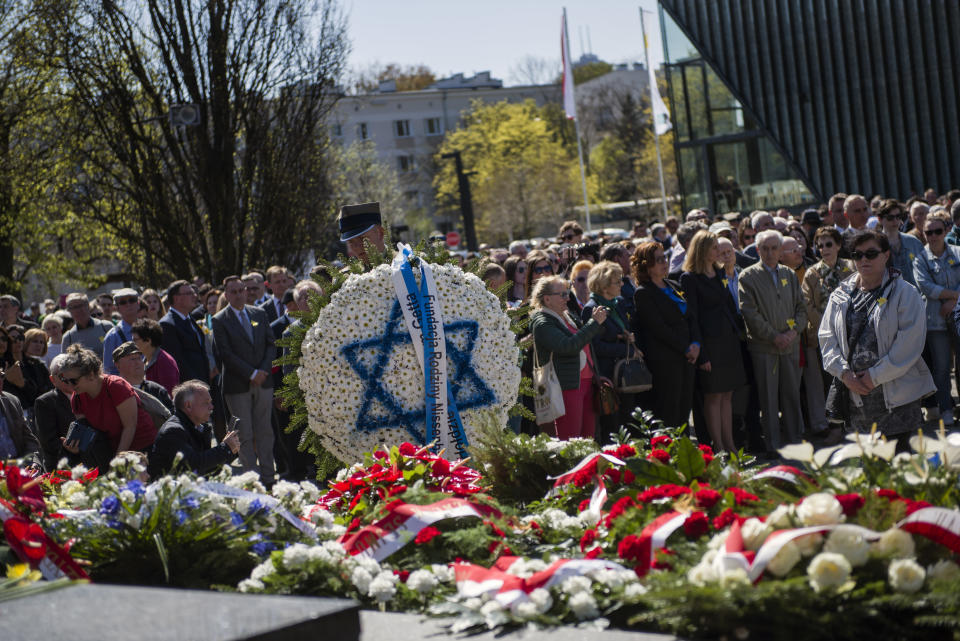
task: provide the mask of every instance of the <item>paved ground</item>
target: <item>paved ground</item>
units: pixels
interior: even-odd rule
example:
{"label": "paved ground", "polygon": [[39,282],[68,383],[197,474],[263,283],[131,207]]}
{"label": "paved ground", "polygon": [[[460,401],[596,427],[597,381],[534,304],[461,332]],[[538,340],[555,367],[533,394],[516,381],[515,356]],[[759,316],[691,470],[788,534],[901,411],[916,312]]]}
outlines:
{"label": "paved ground", "polygon": [[582,641],[586,639],[601,641],[678,641],[677,637],[655,634],[614,630],[598,631],[591,629],[580,629],[573,626],[562,627],[545,630],[534,630],[522,629],[505,634],[501,632],[488,632],[472,635],[464,634],[450,635],[442,625],[449,622],[453,619],[435,619],[413,614],[395,613],[383,613],[364,610],[361,614],[361,641],[422,641],[452,639],[475,641]]}

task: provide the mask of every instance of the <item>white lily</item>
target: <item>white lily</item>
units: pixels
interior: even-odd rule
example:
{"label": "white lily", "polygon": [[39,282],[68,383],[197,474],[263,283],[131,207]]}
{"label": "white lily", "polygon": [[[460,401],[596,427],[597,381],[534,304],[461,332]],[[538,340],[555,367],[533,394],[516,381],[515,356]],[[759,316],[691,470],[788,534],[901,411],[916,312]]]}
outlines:
{"label": "white lily", "polygon": [[783,447],[777,450],[781,457],[785,459],[798,461],[805,463],[809,463],[814,461],[814,448],[811,443],[804,441],[797,444],[791,444]]}
{"label": "white lily", "polygon": [[830,457],[830,464],[835,465],[849,458],[877,457],[889,462],[896,453],[896,441],[888,441],[883,435],[879,433],[875,424],[869,435],[864,435],[857,433],[849,434],[846,438],[851,442],[843,446]]}

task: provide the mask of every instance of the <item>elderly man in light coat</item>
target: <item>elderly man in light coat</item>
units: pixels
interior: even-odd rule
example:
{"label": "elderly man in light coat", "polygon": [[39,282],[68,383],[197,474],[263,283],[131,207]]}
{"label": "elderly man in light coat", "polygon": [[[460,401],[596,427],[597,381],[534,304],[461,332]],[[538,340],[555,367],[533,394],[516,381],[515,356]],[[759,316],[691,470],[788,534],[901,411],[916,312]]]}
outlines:
{"label": "elderly man in light coat", "polygon": [[767,454],[772,456],[781,446],[801,440],[802,420],[800,400],[799,333],[806,323],[806,312],[799,282],[793,270],[779,263],[780,250],[784,237],[775,230],[766,230],[757,234],[755,242],[761,261],[743,270],[739,280],[739,295],[741,310],[747,329],[747,346],[753,362],[761,412],[761,422]]}

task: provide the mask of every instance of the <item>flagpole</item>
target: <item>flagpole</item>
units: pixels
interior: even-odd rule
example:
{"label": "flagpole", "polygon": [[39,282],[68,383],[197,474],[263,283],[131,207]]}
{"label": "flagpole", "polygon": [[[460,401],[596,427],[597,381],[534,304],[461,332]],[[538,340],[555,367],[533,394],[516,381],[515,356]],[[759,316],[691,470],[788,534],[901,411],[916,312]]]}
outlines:
{"label": "flagpole", "polygon": [[659,139],[656,123],[653,118],[653,87],[652,83],[657,80],[650,66],[646,32],[644,20],[644,9],[639,7],[641,26],[643,37],[645,59],[645,63],[647,67],[649,79],[649,89],[651,96],[651,119],[653,122],[653,128],[658,166],[664,221],[668,215],[663,168]]}
{"label": "flagpole", "polygon": [[[578,118],[574,115],[575,133],[577,141],[578,157],[584,203],[586,231],[591,232],[591,221],[585,177],[579,122]],[[570,60],[568,27],[566,16],[566,9],[564,6],[563,11],[564,43],[564,49],[562,53],[565,59],[566,64],[570,65],[572,71],[572,61]],[[571,71],[571,87],[573,90],[572,75]]]}

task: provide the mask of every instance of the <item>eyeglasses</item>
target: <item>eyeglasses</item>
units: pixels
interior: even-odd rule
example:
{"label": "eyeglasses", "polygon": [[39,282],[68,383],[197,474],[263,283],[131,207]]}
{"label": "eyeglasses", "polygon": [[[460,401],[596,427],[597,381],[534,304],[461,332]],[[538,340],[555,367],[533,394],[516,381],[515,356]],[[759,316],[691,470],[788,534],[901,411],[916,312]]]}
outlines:
{"label": "eyeglasses", "polygon": [[821,249],[831,248],[835,245],[832,241],[826,241],[817,245],[817,248],[823,250]]}
{"label": "eyeglasses", "polygon": [[181,291],[173,295],[179,296],[188,295],[186,296],[196,295],[196,291],[192,288],[189,289],[185,291]]}
{"label": "eyeglasses", "polygon": [[903,217],[899,215],[893,214],[890,214],[886,215],[877,217],[881,220],[888,220],[892,221],[893,220],[902,221]]}
{"label": "eyeglasses", "polygon": [[103,314],[103,312],[101,311],[91,312],[91,316],[97,318],[102,318]]}
{"label": "eyeglasses", "polygon": [[755,238],[755,234],[746,234],[746,232],[743,236],[745,241],[751,241]]}
{"label": "eyeglasses", "polygon": [[86,304],[80,303],[81,304],[76,304],[68,305],[67,308],[68,311],[73,311],[81,309],[88,307]]}
{"label": "eyeglasses", "polygon": [[544,266],[538,266],[533,268],[533,273],[537,275],[547,273],[552,273],[554,268],[550,265],[546,265]]}
{"label": "eyeglasses", "polygon": [[58,376],[59,380],[63,383],[70,386],[76,386],[80,379],[80,377],[74,378],[70,378],[66,377],[59,373]]}
{"label": "eyeglasses", "polygon": [[883,253],[880,249],[871,248],[865,252],[863,252],[856,250],[851,251],[851,256],[854,261],[859,261],[865,258],[868,260],[872,260],[876,259],[879,255]]}
{"label": "eyeglasses", "polygon": [[930,236],[930,235],[937,236],[944,234],[945,229],[941,228],[934,228],[925,230],[925,235]]}
{"label": "eyeglasses", "polygon": [[555,292],[549,292],[551,293],[545,295],[557,295],[564,299],[569,299],[570,295],[569,291],[565,290],[561,290],[563,291]]}
{"label": "eyeglasses", "polygon": [[586,282],[587,278],[586,276],[578,276],[575,281],[581,283]]}
{"label": "eyeglasses", "polygon": [[572,233],[568,233],[561,236],[561,240],[565,241],[569,241],[576,237],[576,234]]}
{"label": "eyeglasses", "polygon": [[116,305],[123,305],[135,303],[139,303],[139,299],[136,297],[129,297],[127,298],[121,298],[116,300]]}
{"label": "eyeglasses", "polygon": [[525,273],[526,269],[527,268],[518,265],[516,269],[516,272],[519,273]]}

